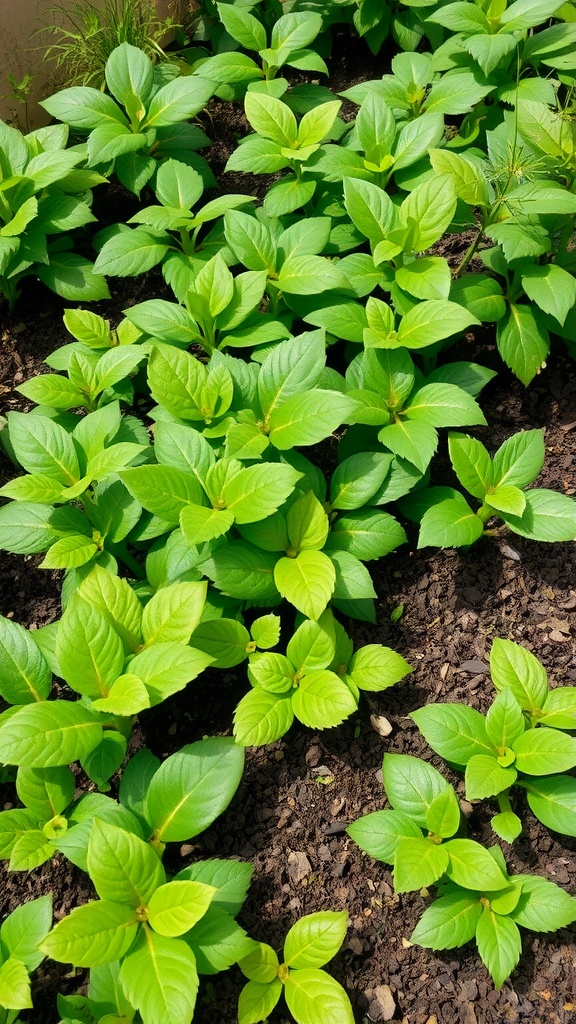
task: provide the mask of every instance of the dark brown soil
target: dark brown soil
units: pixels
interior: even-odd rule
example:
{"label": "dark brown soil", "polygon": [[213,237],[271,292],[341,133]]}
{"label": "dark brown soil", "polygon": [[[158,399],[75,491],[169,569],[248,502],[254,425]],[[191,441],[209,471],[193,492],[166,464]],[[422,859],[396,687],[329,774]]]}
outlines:
{"label": "dark brown soil", "polygon": [[[430,700],[458,700],[485,711],[493,693],[486,667],[493,637],[507,637],[524,644],[546,664],[553,685],[576,685],[576,552],[573,544],[536,545],[511,535],[481,542],[468,553],[416,551],[413,530],[410,544],[372,568],[377,593],[378,624],[346,623],[357,643],[380,642],[401,651],[415,669],[407,680],[384,694],[363,699],[358,715],[341,728],[317,734],[298,726],[272,747],[247,751],[245,777],[230,808],[202,837],[168,851],[168,866],[174,870],[197,857],[237,857],[254,863],[254,879],[240,921],[252,936],[280,948],[287,929],[300,915],[322,909],[346,909],[351,921],[345,946],[329,969],[348,989],[359,1024],[391,1019],[409,1024],[500,1024],[525,1020],[533,1024],[569,1024],[576,1011],[576,941],[573,927],[544,938],[524,933],[521,966],[498,993],[472,946],[438,955],[409,945],[408,937],[429,900],[425,894],[394,895],[389,869],[363,855],[343,830],[361,814],[382,807],[381,762],[385,750],[423,756],[442,768],[463,797],[463,784],[432,755],[407,714]],[[546,426],[547,462],[539,483],[572,495],[576,488],[576,370],[560,351],[528,390],[504,371],[491,346],[470,338],[466,355],[501,371],[482,401],[489,426],[476,434],[493,450],[517,429]],[[134,749],[144,742],[162,757],[203,736],[229,730],[233,709],[247,685],[242,673],[211,673],[143,718],[133,739]],[[13,386],[42,370],[41,359],[68,339],[61,321],[63,304],[31,282],[14,314],[5,316],[0,326],[0,408],[26,408]],[[0,612],[32,628],[54,620],[59,614],[59,575],[36,569],[38,559],[0,554]],[[576,842],[546,830],[519,801],[525,832],[513,847],[503,846],[511,870],[539,873],[576,894]],[[57,918],[93,896],[88,878],[59,857],[28,875],[2,873],[1,916],[22,901],[52,890]],[[36,973],[36,1009],[22,1016],[33,1024],[55,1024],[55,993],[77,991],[85,975],[49,962]],[[234,1024],[241,977],[235,969],[203,986],[195,1018],[198,1024]],[[160,274],[113,284],[114,299],[95,308],[115,320],[126,305],[164,293]],[[465,805],[471,837],[489,845],[491,808]],[[384,740],[371,725],[374,715],[389,718],[393,732]],[[12,785],[1,787],[1,806],[10,807],[15,799]],[[215,136],[223,168],[231,123],[224,139]],[[270,1017],[270,1024],[287,1024],[287,1013],[280,1007]],[[402,603],[405,612],[395,625],[390,613]],[[4,458],[0,465],[2,480],[14,470]],[[123,216],[121,196],[110,220]],[[381,75],[370,66],[362,77]],[[440,472],[447,474],[446,458],[440,459]]]}

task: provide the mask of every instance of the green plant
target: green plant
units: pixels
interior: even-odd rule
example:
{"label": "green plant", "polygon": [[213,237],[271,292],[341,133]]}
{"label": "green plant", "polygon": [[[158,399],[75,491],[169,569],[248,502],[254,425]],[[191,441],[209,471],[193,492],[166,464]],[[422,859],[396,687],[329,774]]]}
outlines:
{"label": "green plant", "polygon": [[335,955],[344,940],[347,924],[347,913],[326,911],[304,916],[288,930],[284,946],[284,960],[281,964],[276,953],[268,944],[258,943],[254,951],[240,961],[240,967],[248,982],[241,991],[238,1007],[239,1024],[255,1024],[266,1019],[277,1004],[283,992],[289,1010],[298,1024],[320,1024],[330,1018],[345,1024],[353,1024],[354,1019],[351,1005],[343,988],[329,975],[320,969]]}
{"label": "green plant", "polygon": [[[77,908],[55,926],[42,943],[42,950],[54,960],[97,969],[119,961],[119,969],[110,968],[122,998],[133,1011],[138,1011],[144,1024],[151,1024],[168,1011],[174,1021],[189,1024],[193,1017],[198,987],[198,973],[214,973],[245,957],[254,945],[233,919],[243,901],[250,874],[245,865],[214,861],[193,865],[169,880],[155,850],[135,835],[97,819],[93,825],[88,846],[87,867],[99,899]],[[108,985],[107,1002],[117,1003],[110,996],[113,985]],[[100,973],[95,976],[101,983],[104,976]]]}
{"label": "green plant", "polygon": [[[253,688],[240,702],[236,709],[234,730],[235,740],[245,746],[260,745],[274,742],[288,731],[295,717],[307,726],[318,729],[329,728],[340,724],[356,710],[361,691],[380,692],[396,683],[411,670],[406,661],[392,650],[377,644],[365,645],[354,653],[352,641],[330,611],[325,611],[317,622],[306,620],[296,630],[286,647],[286,656],[274,653],[254,653],[249,656],[248,676]],[[208,650],[218,653],[218,624],[224,620],[215,620]]]}
{"label": "green plant", "polygon": [[29,975],[41,964],[45,954],[38,949],[51,927],[52,917],[52,899],[50,895],[46,895],[21,904],[5,917],[0,928],[0,1024],[16,1024],[20,1019],[19,1011],[31,1008],[32,1004]]}
{"label": "green plant", "polygon": [[64,81],[67,86],[79,85],[103,88],[105,84],[105,65],[115,47],[127,43],[144,51],[153,60],[166,60],[167,56],[160,45],[167,32],[179,26],[169,17],[160,20],[154,0],[108,0],[96,11],[91,3],[86,0],[75,0],[72,6],[53,5],[45,13],[45,18],[52,18],[65,24],[48,24],[47,29],[57,40],[46,49],[45,59],[54,63],[54,77]]}
{"label": "green plant", "polygon": [[[217,3],[218,15],[228,35],[247,50],[258,52],[262,67],[249,57],[234,50],[229,50],[195,62],[192,68],[220,85],[219,93],[224,99],[236,98],[236,88],[229,88],[239,84],[244,87],[250,83],[269,82],[275,79],[281,67],[287,65],[302,71],[310,71],[328,74],[328,69],[319,54],[309,48],[322,28],[322,20],[319,14],[305,12],[285,14],[275,20],[268,40],[265,26],[245,7],[227,3]],[[279,80],[281,87],[287,88],[288,84],[285,80]]]}
{"label": "green plant", "polygon": [[576,785],[572,776],[563,774],[576,766],[576,739],[562,730],[576,729],[576,687],[564,687],[548,690],[545,668],[530,652],[508,640],[498,639],[493,642],[490,658],[491,677],[499,692],[485,717],[469,706],[457,704],[431,704],[411,714],[419,729],[436,752],[465,771],[467,799],[474,800],[497,796],[500,811],[492,820],[492,828],[502,838],[511,843],[521,833],[522,823],[510,804],[510,791],[516,784],[526,790],[530,808],[545,825],[569,836],[576,833]]}
{"label": "green plant", "polygon": [[106,83],[110,94],[88,86],[76,86],[61,90],[41,103],[49,114],[83,134],[88,133],[87,144],[80,148],[90,168],[103,167],[108,175],[114,171],[124,185],[137,195],[153,177],[161,160],[174,157],[197,168],[211,184],[213,180],[205,162],[193,152],[207,143],[206,135],[187,121],[205,107],[213,92],[213,83],[198,76],[166,77],[153,64],[145,52],[126,42],[114,49],[106,63]]}
{"label": "green plant", "polygon": [[[96,264],[103,274],[111,276],[137,276],[161,262],[163,275],[181,302],[185,302],[197,275],[214,251],[220,260],[221,233],[217,224],[201,242],[199,236],[204,226],[218,220],[225,212],[250,202],[252,197],[241,194],[223,196],[212,200],[194,214],[191,209],[203,194],[204,183],[200,174],[177,159],[169,159],[159,167],[156,175],[155,190],[160,205],[146,207],[131,218],[129,224],[136,223],[137,227],[131,228],[123,224],[106,229],[95,237],[95,243],[100,249]],[[203,337],[198,327],[195,333],[189,328],[189,333],[184,335],[184,341],[190,343]],[[236,301],[242,308],[243,281],[237,287]],[[152,302],[160,303],[165,317],[167,304],[159,300],[150,300],[144,307],[149,310]],[[177,340],[181,340],[186,320],[182,310],[173,315],[185,320]],[[208,315],[210,311],[206,309],[203,316]]]}
{"label": "green plant", "polygon": [[482,891],[501,890],[506,884],[506,879],[490,854],[482,845],[470,839],[454,838],[461,829],[461,813],[456,793],[435,768],[416,757],[388,753],[383,758],[383,783],[387,798],[393,809],[370,813],[349,826],[347,830],[352,839],[371,856],[393,865],[395,892],[407,892],[429,887],[444,876],[457,885]]}
{"label": "green plant", "polygon": [[475,512],[460,492],[450,487],[433,487],[408,496],[402,502],[402,509],[408,517],[420,523],[418,546],[469,546],[484,536],[493,535],[496,529],[490,523],[498,516],[512,532],[531,539],[548,542],[567,541],[576,539],[576,503],[571,497],[543,488],[526,489],[538,476],[545,458],[543,430],[521,431],[503,443],[492,458],[479,440],[455,432],[449,435],[449,452],[452,465],[460,483],[482,504]]}
{"label": "green plant", "polygon": [[95,220],[90,208],[92,187],[107,180],[101,174],[77,168],[82,162],[82,155],[66,149],[68,131],[63,125],[39,129],[26,135],[0,121],[0,299],[6,299],[12,308],[19,294],[22,280],[29,276],[37,276],[56,293],[70,300],[86,301],[110,297],[104,278],[96,273],[91,262],[73,251],[71,232]]}
{"label": "green plant", "polygon": [[440,895],[424,913],[410,937],[411,942],[432,949],[454,949],[474,939],[481,959],[499,990],[518,964],[521,953],[521,939],[520,928],[539,933],[553,932],[572,923],[576,918],[576,900],[554,883],[540,876],[524,874],[508,875],[504,858],[499,847],[491,847],[486,851],[506,880],[506,885],[499,890],[484,891],[448,882],[438,886]]}

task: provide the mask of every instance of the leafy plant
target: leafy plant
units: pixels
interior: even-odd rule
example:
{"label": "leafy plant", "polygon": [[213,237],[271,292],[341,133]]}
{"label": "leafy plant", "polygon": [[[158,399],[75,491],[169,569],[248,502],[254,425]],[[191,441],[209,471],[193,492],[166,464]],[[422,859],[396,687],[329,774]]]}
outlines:
{"label": "leafy plant", "polygon": [[40,951],[39,947],[50,929],[52,920],[52,899],[50,895],[46,895],[21,904],[5,917],[0,928],[0,1024],[15,1024],[20,1018],[19,1011],[31,1008],[32,1004],[29,975],[40,965],[44,958],[44,953]]}
{"label": "leafy plant", "polygon": [[88,86],[75,86],[60,91],[42,102],[42,106],[54,117],[82,133],[88,133],[87,144],[81,151],[86,153],[88,167],[104,167],[108,173],[114,171],[126,188],[138,195],[156,172],[160,160],[174,157],[206,174],[209,182],[213,181],[204,161],[195,155],[194,150],[206,144],[206,135],[187,121],[205,107],[213,92],[213,83],[196,75],[177,77],[163,75],[162,66],[155,68],[147,54],[125,41],[112,52],[106,63],[105,76],[109,94]]}
{"label": "leafy plant", "polygon": [[493,681],[499,692],[485,717],[469,706],[457,704],[431,704],[410,714],[434,750],[451,763],[465,769],[467,799],[473,800],[497,796],[500,811],[492,820],[492,828],[503,839],[511,843],[521,832],[521,820],[512,809],[509,793],[514,784],[526,790],[530,808],[544,824],[564,834],[574,835],[576,831],[576,787],[572,776],[564,774],[576,765],[576,739],[562,730],[575,728],[576,687],[564,687],[548,690],[545,668],[530,652],[508,640],[496,639],[492,646],[490,664]]}
{"label": "leafy plant", "polygon": [[[280,16],[274,23],[268,40],[265,25],[246,8],[228,3],[217,3],[218,15],[229,37],[244,48],[257,53],[261,62],[261,67],[251,58],[234,50],[228,50],[194,63],[192,68],[220,85],[218,92],[224,99],[237,98],[236,84],[244,87],[250,83],[269,82],[274,79],[282,67],[287,65],[302,71],[310,71],[328,74],[328,68],[318,53],[309,48],[322,28],[322,19],[320,15],[312,12],[291,13]],[[286,89],[289,84],[284,80],[278,80]]]}
{"label": "leafy plant", "polygon": [[498,846],[486,849],[486,855],[491,856],[498,870],[503,874],[507,884],[499,890],[471,891],[469,887],[447,882],[438,886],[440,895],[423,914],[409,939],[412,943],[433,949],[450,949],[462,946],[475,939],[479,955],[490,974],[497,989],[501,988],[518,963],[521,953],[521,928],[540,933],[553,932],[572,923],[576,918],[576,901],[556,884],[540,876],[523,874],[508,876],[504,858]]}
{"label": "leafy plant", "polygon": [[[197,274],[214,251],[220,259],[221,240],[218,224],[199,242],[199,236],[205,225],[218,220],[226,211],[251,202],[251,197],[241,194],[216,197],[195,213],[191,209],[200,198],[204,190],[204,184],[201,174],[178,159],[167,159],[158,169],[154,188],[160,204],[146,207],[133,216],[128,223],[136,223],[137,227],[131,228],[123,224],[108,228],[96,236],[95,243],[100,249],[96,264],[102,273],[109,276],[134,276],[144,273],[160,263],[164,277],[181,302],[185,302]],[[184,338],[188,344],[195,339],[191,333]],[[148,300],[157,303],[163,300]]]}
{"label": "leafy plant", "polygon": [[[243,865],[216,861],[199,862],[168,881],[162,864],[154,850],[135,835],[97,819],[93,825],[88,848],[87,867],[99,899],[79,907],[56,925],[42,943],[42,950],[55,960],[98,969],[119,961],[118,969],[111,967],[123,998],[134,1011],[138,1011],[144,1024],[150,1024],[168,1010],[174,1021],[189,1024],[193,1017],[198,987],[198,973],[215,973],[247,955],[254,944],[232,918],[242,904],[250,874]],[[96,984],[106,977],[99,971]]]}
{"label": "leafy plant", "polygon": [[[326,611],[317,622],[306,620],[297,628],[286,649],[286,655],[271,653],[250,653],[248,675],[253,688],[241,701],[236,710],[234,732],[236,740],[244,746],[260,745],[273,742],[286,733],[295,717],[309,727],[322,729],[339,725],[356,710],[361,690],[380,692],[397,682],[411,670],[406,661],[392,650],[377,644],[370,644],[353,653],[353,644],[343,628],[334,618],[330,611]],[[210,645],[208,649],[218,653],[218,624],[224,620],[216,620],[209,634]],[[205,646],[205,634],[200,626],[201,646]]]}
{"label": "leafy plant", "polygon": [[107,286],[90,261],[74,252],[70,233],[95,220],[90,208],[92,187],[107,180],[99,173],[78,169],[82,161],[82,155],[66,148],[68,132],[64,126],[55,126],[36,130],[26,135],[0,121],[0,295],[12,308],[18,297],[24,277],[37,276],[56,293],[70,300],[90,301],[109,297]]}
{"label": "leafy plant", "polygon": [[489,523],[498,516],[512,532],[531,539],[548,542],[573,540],[576,536],[576,504],[572,498],[544,488],[526,489],[539,474],[545,457],[543,430],[521,431],[503,443],[492,458],[479,440],[453,432],[449,437],[449,451],[451,462],[459,481],[474,498],[483,503],[475,512],[460,492],[448,487],[433,487],[407,496],[402,503],[404,513],[420,523],[418,546],[467,546],[496,531]]}
{"label": "leafy plant", "polygon": [[329,1016],[343,1024],[353,1024],[354,1017],[349,1000],[343,988],[321,968],[335,955],[344,940],[347,924],[347,913],[326,911],[304,916],[288,930],[284,946],[284,960],[281,964],[276,952],[265,943],[259,943],[251,953],[240,961],[241,971],[249,980],[240,993],[238,1009],[239,1024],[257,1024],[267,1018],[279,1001],[283,992],[289,1010],[298,1024],[320,1024]]}
{"label": "leafy plant", "polygon": [[454,838],[461,828],[461,811],[455,791],[432,765],[409,755],[385,754],[383,761],[383,782],[387,798],[393,809],[370,813],[349,826],[347,830],[354,841],[371,856],[393,865],[395,892],[407,892],[429,887],[445,876],[454,884],[481,891],[498,891],[506,885],[506,878],[488,850],[472,839]]}

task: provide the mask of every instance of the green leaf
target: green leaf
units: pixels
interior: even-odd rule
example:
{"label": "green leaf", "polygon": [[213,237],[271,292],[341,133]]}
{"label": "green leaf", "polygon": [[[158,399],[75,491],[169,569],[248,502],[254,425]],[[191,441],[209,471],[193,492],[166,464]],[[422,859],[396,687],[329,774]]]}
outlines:
{"label": "green leaf", "polygon": [[0,746],[4,763],[32,767],[57,767],[85,757],[102,739],[102,727],[97,716],[81,704],[62,700],[28,705],[20,709],[0,725]]}
{"label": "green leaf", "polygon": [[[52,895],[45,895],[18,905],[5,919],[0,930],[0,941],[3,953],[15,957],[24,963],[28,971],[34,970],[42,961],[43,955],[38,949],[38,945],[45,937],[50,929],[52,921]],[[1,997],[0,1004],[6,1005]]]}
{"label": "green leaf", "polygon": [[273,410],[270,417],[270,441],[277,448],[281,450],[315,444],[332,434],[340,426],[345,422],[358,407],[358,403],[353,399],[338,392],[314,388],[306,392],[293,395],[281,405]]}
{"label": "green leaf", "polygon": [[543,707],[548,694],[548,680],[545,668],[534,655],[525,648],[509,640],[498,638],[493,641],[490,657],[490,670],[493,683],[496,689],[500,691],[509,688],[522,709],[534,713]]}
{"label": "green leaf", "polygon": [[96,563],[80,584],[77,591],[78,596],[96,612],[105,617],[121,638],[127,650],[132,652],[141,644],[142,605],[127,580],[114,576]]}
{"label": "green leaf", "polygon": [[522,831],[522,823],[519,817],[513,811],[504,811],[497,814],[492,818],[491,823],[492,830],[502,839],[507,843],[511,844],[518,838]]}
{"label": "green leaf", "polygon": [[167,642],[188,643],[193,632],[200,621],[205,604],[207,584],[203,582],[175,583],[158,591],[148,602],[145,607],[142,620],[142,631],[146,647],[158,643]]}
{"label": "green leaf", "polygon": [[301,623],[290,639],[286,648],[287,657],[300,674],[311,669],[326,669],[334,659],[336,654],[335,623],[330,611],[326,611],[317,622],[308,619]]}
{"label": "green leaf", "polygon": [[306,333],[275,346],[263,361],[258,378],[258,393],[260,404],[265,415],[270,416],[275,408],[279,407],[289,398],[317,385],[325,365],[326,356],[324,335],[321,330]]}
{"label": "green leaf", "polygon": [[116,122],[124,125],[128,124],[125,115],[111,97],[96,89],[87,87],[74,87],[61,90],[41,103],[45,110],[53,117],[73,127],[90,131],[107,122]]}
{"label": "green leaf", "polygon": [[467,327],[479,322],[466,308],[445,300],[428,300],[415,305],[402,319],[397,334],[397,340],[399,345],[412,349],[418,349],[423,348],[452,335],[462,333]]}
{"label": "green leaf", "polygon": [[148,929],[142,933],[136,945],[124,959],[120,969],[119,980],[122,991],[132,1007],[139,1011],[144,1024],[154,1024],[157,1020],[167,1024],[189,1024],[193,1015],[198,987],[198,976],[193,952],[183,940],[163,937]]}
{"label": "green leaf", "polygon": [[247,955],[254,946],[254,942],[229,914],[216,907],[213,902],[204,916],[186,936],[186,942],[191,947],[196,959],[198,972],[202,974],[214,974],[227,969]]}
{"label": "green leaf", "polygon": [[570,541],[576,539],[576,501],[567,495],[561,494],[551,490],[534,488],[525,493],[526,507],[521,517],[501,512],[501,516],[513,532],[531,539],[552,543]]}
{"label": "green leaf", "polygon": [[408,815],[423,828],[426,827],[428,813],[437,797],[444,793],[447,784],[439,772],[431,765],[413,756],[385,753],[383,763],[383,783],[389,802],[394,808]]}
{"label": "green leaf", "polygon": [[154,95],[148,109],[146,118],[141,125],[142,129],[158,128],[184,121],[193,117],[206,106],[214,91],[214,86],[212,82],[197,75],[177,77],[160,88]]}
{"label": "green leaf", "polygon": [[406,541],[406,534],[398,522],[390,514],[366,510],[358,510],[339,517],[333,525],[325,546],[326,551],[341,550],[348,551],[362,561],[366,561],[383,557],[388,554]]}
{"label": "green leaf", "polygon": [[76,599],[67,609],[59,624],[56,645],[56,655],[62,676],[73,689],[86,696],[93,698],[106,697],[112,684],[123,671],[125,656],[122,641],[108,620],[82,599]]}
{"label": "green leaf", "polygon": [[319,292],[334,289],[343,289],[347,287],[347,280],[336,264],[323,257],[314,255],[298,255],[288,257],[282,265],[278,275],[278,286],[280,290],[290,295],[315,295]]}
{"label": "green leaf", "polygon": [[245,103],[245,112],[248,120],[253,129],[261,135],[284,147],[292,148],[297,141],[298,129],[295,116],[290,108],[280,100],[257,92],[250,91],[246,94]]}
{"label": "green leaf", "polygon": [[496,751],[487,736],[484,717],[477,711],[463,704],[441,704],[430,704],[411,713],[409,717],[413,719],[431,747],[446,760],[455,764],[464,765],[475,755],[495,755]]}
{"label": "green leaf", "polygon": [[284,965],[293,968],[318,968],[323,966],[336,955],[344,940],[347,928],[348,916],[346,912],[325,911],[304,916],[291,927],[287,934],[284,946]]}
{"label": "green leaf", "polygon": [[426,837],[401,839],[397,846],[394,863],[394,888],[397,893],[410,892],[431,886],[443,875],[448,866],[449,858],[446,846],[442,845],[436,845]]}
{"label": "green leaf", "polygon": [[447,838],[455,834],[460,827],[461,817],[460,806],[454,790],[452,786],[446,785],[445,789],[436,795],[429,806],[426,815],[426,826],[429,831],[443,838]]}
{"label": "green leaf", "polygon": [[245,48],[257,52],[265,48],[267,44],[266,31],[263,25],[249,11],[234,7],[224,3],[217,4],[219,16],[227,32]]}
{"label": "green leaf", "polygon": [[248,645],[250,641],[250,635],[244,625],[233,619],[221,618],[203,622],[196,628],[191,641],[193,646],[204,652],[213,658],[212,666],[216,668],[230,668],[242,663],[248,656]]}
{"label": "green leaf", "polygon": [[541,326],[528,306],[510,304],[506,313],[497,326],[497,345],[502,359],[523,384],[528,385],[544,365],[549,351],[549,340],[547,331]]}
{"label": "green leaf", "polygon": [[397,420],[397,422],[384,426],[378,435],[378,439],[397,456],[409,462],[422,473],[426,471],[431,460],[437,449],[438,443],[438,435],[434,427],[428,423],[415,420]]}
{"label": "green leaf", "polygon": [[521,950],[521,940],[518,926],[508,917],[503,917],[497,914],[488,907],[484,907],[476,928],[476,940],[480,956],[495,983],[495,987],[499,989],[508,978],[519,961]]}
{"label": "green leaf", "polygon": [[497,510],[500,514],[504,513],[519,517],[523,516],[526,506],[526,499],[522,490],[512,485],[505,485],[494,490],[487,494],[485,499],[487,504],[492,508]]}
{"label": "green leaf", "polygon": [[120,477],[130,493],[150,512],[169,523],[178,525],[181,510],[189,504],[197,505],[203,502],[203,492],[197,479],[192,474],[166,466],[149,465],[128,469],[121,472]]}
{"label": "green leaf", "polygon": [[265,271],[269,274],[276,274],[276,249],[274,239],[268,227],[257,219],[237,210],[226,212],[224,220],[226,240],[239,261],[251,271]]}
{"label": "green leaf", "polygon": [[177,874],[173,880],[186,880],[200,882],[216,888],[216,893],[211,902],[211,912],[217,908],[234,917],[238,914],[245,900],[253,871],[253,866],[249,863],[227,860],[210,859],[206,861],[198,861],[190,865]]}
{"label": "green leaf", "polygon": [[414,261],[396,271],[396,281],[400,288],[419,299],[426,300],[448,300],[451,283],[451,275],[449,265],[443,257],[426,257]]}
{"label": "green leaf", "polygon": [[234,716],[234,738],[241,747],[252,746],[260,746],[274,742],[286,733],[291,726],[294,718],[291,694],[273,693],[258,687],[245,695],[237,705]]}
{"label": "green leaf", "polygon": [[449,839],[444,848],[450,853],[450,861],[446,873],[451,880],[464,888],[477,890],[481,892],[497,890],[507,887],[508,881],[488,849],[474,841],[466,839]]}
{"label": "green leaf", "polygon": [[260,617],[253,622],[250,629],[250,634],[253,640],[260,649],[269,649],[276,646],[280,639],[280,617],[274,614],[269,614]]}
{"label": "green leaf", "polygon": [[121,828],[96,818],[92,827],[88,849],[87,861],[89,873],[99,897],[103,900],[130,905],[135,909],[148,904],[154,891],[165,883],[165,872],[153,848],[136,836]]}
{"label": "green leaf", "polygon": [[0,679],[0,694],[8,703],[22,705],[44,700],[48,697],[51,688],[52,674],[48,665],[29,632],[20,625],[0,615],[0,656],[2,663],[2,673]]}
{"label": "green leaf", "polygon": [[70,915],[59,922],[40,945],[40,949],[53,960],[84,967],[93,967],[112,962],[123,957],[131,946],[137,934],[139,923],[133,908],[116,902],[94,901],[73,909]]}
{"label": "green leaf", "polygon": [[330,501],[333,508],[347,510],[357,509],[366,504],[380,488],[389,472],[392,460],[391,456],[377,452],[364,452],[344,460],[336,469],[331,478],[330,487]]}
{"label": "green leaf", "polygon": [[545,825],[564,835],[576,836],[576,780],[571,776],[560,775],[521,781],[521,785],[527,792],[528,803],[531,809],[538,819]]}
{"label": "green leaf", "polygon": [[515,740],[512,746],[516,756],[515,764],[519,771],[529,775],[546,775],[566,771],[576,766],[576,739],[555,729],[550,729],[543,726],[536,729],[529,729]]}
{"label": "green leaf", "polygon": [[385,810],[370,813],[362,817],[348,826],[346,830],[353,840],[371,857],[389,864],[393,863],[398,843],[403,839],[422,838],[422,830],[413,819],[410,814],[399,810]]}
{"label": "green leaf", "polygon": [[403,414],[412,420],[424,422],[436,427],[451,426],[476,425],[485,424],[485,419],[476,401],[461,388],[453,384],[439,383],[425,385],[412,394],[408,405],[404,407]]}
{"label": "green leaf", "polygon": [[282,984],[278,978],[274,978],[270,983],[260,983],[250,980],[241,990],[238,1003],[238,1018],[239,1024],[256,1024],[266,1019],[276,1006],[282,994]]}
{"label": "green leaf", "polygon": [[122,277],[135,276],[147,272],[158,263],[169,250],[170,236],[164,232],[142,227],[138,227],[130,231],[125,230],[107,240],[100,251],[93,268],[97,274]]}
{"label": "green leaf", "polygon": [[265,463],[244,468],[234,475],[228,478],[220,492],[220,500],[228,510],[232,512],[238,524],[257,522],[266,518],[274,513],[292,492],[301,474],[290,466]]}
{"label": "green leaf", "polygon": [[20,768],[17,775],[16,785],[19,798],[26,808],[34,812],[41,818],[50,819],[62,813],[71,802],[73,798],[76,785],[75,776],[67,766],[61,766],[56,768]]}
{"label": "green leaf", "polygon": [[486,716],[486,732],[489,739],[497,748],[513,747],[514,741],[524,733],[526,725],[520,704],[510,689],[504,689],[495,699]]}
{"label": "green leaf", "polygon": [[542,266],[537,265],[529,266],[522,272],[522,285],[528,297],[547,313],[555,318],[563,326],[570,309],[576,304],[576,279],[564,269],[553,264],[546,264]]}
{"label": "green leaf", "polygon": [[545,933],[554,931],[567,926],[576,920],[576,900],[554,883],[544,878],[529,875],[525,876],[515,876],[515,882],[521,882],[522,888],[519,901],[510,916],[518,925],[533,931]]}
{"label": "green leaf", "polygon": [[274,567],[274,579],[279,592],[292,604],[307,617],[317,620],[325,609],[330,600],[336,579],[336,571],[329,557],[320,551],[303,550],[294,558],[281,557]]}
{"label": "green leaf", "polygon": [[482,502],[493,482],[493,474],[492,461],[486,448],[476,439],[465,435],[451,432],[449,436],[449,454],[452,465],[460,481],[467,491]]}
{"label": "green leaf", "polygon": [[322,504],[311,490],[291,505],[286,516],[287,531],[292,554],[306,549],[317,550],[323,548],[329,532],[329,520]]}
{"label": "green leaf", "polygon": [[344,192],[346,209],[354,225],[369,240],[374,248],[380,241],[386,240],[390,231],[399,225],[399,217],[396,209],[387,193],[376,185],[371,182],[352,177],[345,177],[344,182]]}
{"label": "green leaf", "polygon": [[357,710],[357,703],[348,686],[335,673],[325,670],[311,670],[304,675],[297,688],[293,692],[292,703],[294,714],[304,724],[312,728],[322,729],[337,726]]}
{"label": "green leaf", "polygon": [[158,934],[170,937],[176,937],[190,930],[205,914],[216,892],[214,887],[200,882],[187,880],[177,880],[159,886],[150,897],[148,908],[150,925]]}
{"label": "green leaf", "polygon": [[244,751],[229,738],[212,738],[187,745],[166,760],[152,778],[147,796],[146,817],[158,839],[163,842],[188,840],[208,827],[227,807],[235,792],[242,776],[244,761]]}
{"label": "green leaf", "polygon": [[72,438],[63,427],[54,420],[40,415],[31,416],[25,413],[11,412],[8,416],[9,436],[16,457],[25,470],[31,473],[40,473],[48,475],[65,486],[69,486],[79,481],[80,473],[78,459]]}
{"label": "green leaf", "polygon": [[286,1001],[289,1009],[297,1021],[319,1024],[320,1021],[336,1020],[341,1024],[353,1024],[354,1020],[351,1004],[345,991],[333,978],[324,971],[312,969],[302,969],[289,974],[286,980],[284,989]]}
{"label": "green leaf", "polygon": [[358,688],[366,691],[379,692],[397,683],[407,674],[412,671],[411,667],[402,656],[389,648],[376,644],[369,644],[360,648],[353,656],[348,666],[348,673]]}
{"label": "green leaf", "polygon": [[479,540],[483,533],[483,522],[473,511],[462,496],[443,500],[434,505],[425,512],[421,520],[418,548],[429,546],[442,547],[453,547],[468,546]]}
{"label": "green leaf", "polygon": [[277,560],[277,555],[262,550],[244,541],[232,541],[217,550],[202,564],[203,573],[227,596],[245,600],[248,593],[253,603],[276,604],[279,600],[279,595],[274,580],[274,571]]}
{"label": "green leaf", "polygon": [[33,1007],[30,988],[30,982],[27,969],[20,959],[10,956],[0,965],[0,1006],[10,1010],[26,1009]]}
{"label": "green leaf", "polygon": [[250,680],[253,684],[261,687],[270,692],[283,693],[292,689],[295,672],[293,664],[284,655],[272,653],[258,654],[251,657],[248,672]]}
{"label": "green leaf", "polygon": [[542,713],[538,718],[538,724],[560,729],[576,729],[576,687],[557,687],[549,692],[544,702]]}
{"label": "green leaf", "polygon": [[454,892],[439,898],[424,912],[410,938],[411,943],[433,949],[450,949],[462,946],[474,938],[478,921],[483,909],[478,897],[471,894],[460,892]]}
{"label": "green leaf", "polygon": [[517,776],[517,770],[511,766],[507,767],[501,766],[495,756],[484,755],[480,754],[472,757],[467,764],[465,776],[466,786],[466,796],[468,800],[476,800],[497,795],[508,789],[515,783]]}

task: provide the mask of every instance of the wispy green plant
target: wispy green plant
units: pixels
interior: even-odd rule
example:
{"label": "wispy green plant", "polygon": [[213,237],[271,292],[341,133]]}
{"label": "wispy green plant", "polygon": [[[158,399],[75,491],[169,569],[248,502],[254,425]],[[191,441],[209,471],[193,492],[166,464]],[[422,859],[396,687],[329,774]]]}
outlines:
{"label": "wispy green plant", "polygon": [[71,7],[56,3],[48,8],[45,16],[59,23],[63,18],[64,24],[51,23],[46,26],[57,39],[47,48],[46,59],[54,63],[54,76],[65,85],[91,85],[99,88],[104,86],[105,65],[111,53],[118,45],[127,42],[145,51],[152,60],[168,59],[160,44],[168,31],[180,26],[170,17],[160,20],[154,0],[105,0],[101,8],[96,10],[91,0],[75,0]]}

